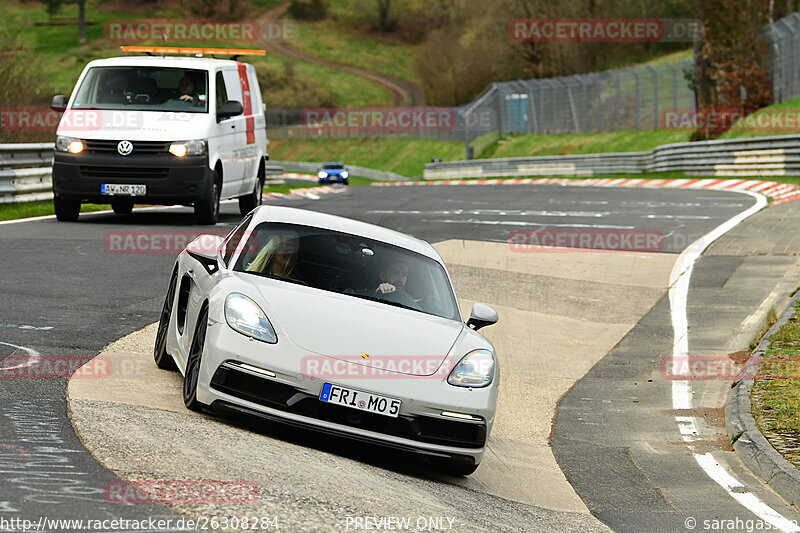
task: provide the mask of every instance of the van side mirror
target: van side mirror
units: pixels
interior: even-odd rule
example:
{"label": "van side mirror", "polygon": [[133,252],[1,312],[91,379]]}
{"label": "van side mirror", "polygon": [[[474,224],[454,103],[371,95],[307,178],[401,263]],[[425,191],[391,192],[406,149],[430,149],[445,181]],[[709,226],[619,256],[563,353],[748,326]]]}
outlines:
{"label": "van side mirror", "polygon": [[487,305],[479,303],[475,303],[473,306],[470,317],[466,324],[476,330],[489,325],[495,324],[498,320],[498,316],[497,312]]}
{"label": "van side mirror", "polygon": [[217,111],[217,120],[218,122],[225,119],[243,114],[243,107],[241,102],[233,100],[227,100]]}
{"label": "van side mirror", "polygon": [[50,107],[53,111],[62,112],[66,111],[68,100],[65,95],[55,95],[51,101]]}

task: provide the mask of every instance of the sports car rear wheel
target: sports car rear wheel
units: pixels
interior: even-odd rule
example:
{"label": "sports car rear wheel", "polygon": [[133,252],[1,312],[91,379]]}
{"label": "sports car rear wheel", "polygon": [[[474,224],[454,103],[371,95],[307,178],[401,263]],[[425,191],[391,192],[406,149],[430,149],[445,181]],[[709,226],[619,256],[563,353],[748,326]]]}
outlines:
{"label": "sports car rear wheel", "polygon": [[163,306],[157,331],[154,349],[154,360],[157,367],[166,370],[175,370],[177,368],[173,359],[166,351],[166,342],[177,283],[177,265],[172,274],[164,304]]}
{"label": "sports car rear wheel", "polygon": [[206,306],[201,312],[199,317],[193,338],[189,355],[187,360],[185,373],[184,377],[183,396],[184,403],[187,408],[194,411],[200,411],[206,406],[197,400],[197,388],[199,377],[202,354],[204,346],[207,328],[208,310]]}

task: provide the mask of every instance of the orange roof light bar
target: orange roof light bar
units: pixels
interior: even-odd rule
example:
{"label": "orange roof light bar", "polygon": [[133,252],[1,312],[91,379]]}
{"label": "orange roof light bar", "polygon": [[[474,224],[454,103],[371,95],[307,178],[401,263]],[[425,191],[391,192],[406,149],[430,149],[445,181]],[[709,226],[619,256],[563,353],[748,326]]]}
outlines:
{"label": "orange roof light bar", "polygon": [[163,54],[178,54],[227,55],[249,55],[262,56],[266,55],[266,50],[238,49],[197,48],[191,47],[175,47],[153,46],[121,46],[120,49],[124,52]]}

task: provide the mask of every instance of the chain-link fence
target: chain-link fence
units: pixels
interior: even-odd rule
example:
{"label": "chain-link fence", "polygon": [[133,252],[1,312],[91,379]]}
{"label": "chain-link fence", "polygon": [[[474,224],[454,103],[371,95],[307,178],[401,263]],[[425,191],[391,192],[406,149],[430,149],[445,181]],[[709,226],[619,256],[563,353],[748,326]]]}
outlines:
{"label": "chain-link fence", "polygon": [[[362,127],[347,120],[310,123],[304,119],[304,110],[270,110],[268,114],[269,135],[280,138],[377,137],[407,136],[464,142],[468,145],[481,136],[491,133],[502,135],[508,133],[530,134],[587,133],[626,130],[654,130],[671,128],[670,117],[692,117],[695,111],[695,97],[690,81],[693,71],[693,60],[687,59],[682,61],[658,63],[571,76],[492,83],[470,104],[453,108],[435,108],[451,110],[446,121],[420,128]],[[768,26],[761,32],[770,47],[769,64],[776,103],[800,96],[800,13],[795,13]],[[411,113],[426,108],[412,108]]]}
{"label": "chain-link fence", "polygon": [[762,33],[769,45],[769,67],[773,88],[773,101],[778,104],[800,96],[800,13],[794,13],[779,20],[765,28]]}
{"label": "chain-link fence", "polygon": [[[448,109],[450,113],[439,113],[433,123],[419,120],[419,127],[414,127],[413,119],[407,127],[397,128],[383,127],[393,114],[424,113],[424,108],[385,110],[316,110],[325,117],[321,120],[309,120],[307,111],[294,109],[268,109],[268,134],[274,138],[333,138],[409,136],[470,143],[476,138],[492,132],[525,134],[582,133],[625,130],[652,130],[664,127],[664,115],[671,110],[694,110],[694,95],[686,78],[692,67],[692,61],[685,61],[648,65],[573,76],[494,83],[470,104],[454,108],[433,108],[438,110]],[[365,125],[362,115],[371,113],[380,118]]]}

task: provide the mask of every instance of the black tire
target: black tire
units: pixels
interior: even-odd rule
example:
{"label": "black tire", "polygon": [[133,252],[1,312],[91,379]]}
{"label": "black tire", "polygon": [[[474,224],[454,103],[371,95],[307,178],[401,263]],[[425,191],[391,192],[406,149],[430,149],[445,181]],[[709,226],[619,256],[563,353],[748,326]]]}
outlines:
{"label": "black tire", "polygon": [[131,214],[134,206],[134,203],[131,199],[121,198],[119,199],[115,199],[111,201],[111,205],[113,210],[115,214],[126,215]]}
{"label": "black tire", "polygon": [[217,171],[212,174],[212,179],[205,196],[199,201],[194,204],[194,213],[198,224],[209,225],[215,225],[219,220],[220,188]]}
{"label": "black tire", "polygon": [[239,197],[239,204],[240,214],[243,216],[262,204],[262,200],[263,184],[260,178],[257,181],[253,191],[247,195]]}
{"label": "black tire", "polygon": [[197,389],[200,367],[207,329],[208,317],[208,308],[204,307],[199,315],[192,341],[190,352],[188,357],[184,374],[183,395],[184,404],[188,409],[199,412],[206,406],[197,400]]}
{"label": "black tire", "polygon": [[479,464],[476,464],[448,459],[443,459],[431,458],[430,461],[436,469],[443,473],[455,476],[464,476],[471,475],[478,468]]}
{"label": "black tire", "polygon": [[154,360],[157,367],[164,370],[177,370],[177,367],[172,357],[166,350],[166,344],[167,336],[175,294],[177,283],[177,265],[172,274],[164,304],[162,310],[155,341],[154,350]]}
{"label": "black tire", "polygon": [[57,197],[54,197],[54,210],[57,220],[72,222],[77,221],[80,213],[81,204],[80,200],[65,199]]}
{"label": "black tire", "polygon": [[345,179],[343,182],[344,185],[347,186],[349,185],[349,179]]}

